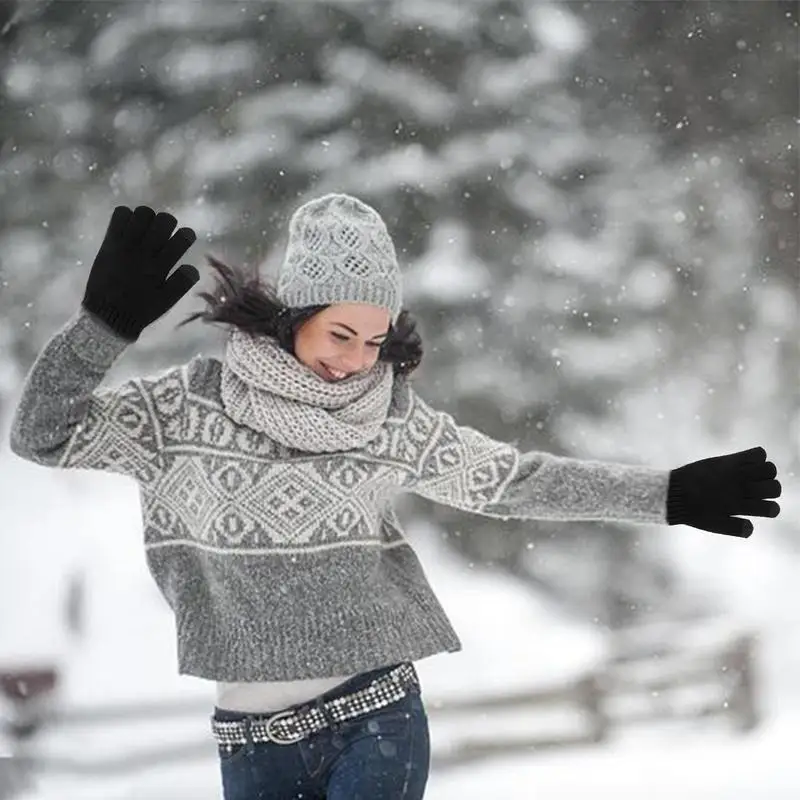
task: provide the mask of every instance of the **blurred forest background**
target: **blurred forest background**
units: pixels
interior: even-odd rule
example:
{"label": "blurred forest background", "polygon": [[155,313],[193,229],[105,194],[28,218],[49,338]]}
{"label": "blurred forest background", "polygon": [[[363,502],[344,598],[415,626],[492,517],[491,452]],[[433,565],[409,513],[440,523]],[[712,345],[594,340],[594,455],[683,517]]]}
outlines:
{"label": "blurred forest background", "polygon": [[[115,204],[146,204],[170,211],[199,233],[190,257],[211,285],[204,255],[268,270],[280,256],[285,223],[298,203],[326,190],[354,193],[380,210],[392,230],[406,275],[407,305],[418,318],[427,353],[416,382],[422,396],[467,424],[526,449],[671,467],[706,456],[763,444],[784,473],[796,477],[800,458],[800,264],[798,244],[798,2],[537,2],[522,0],[312,0],[306,2],[5,0],[0,8],[0,417],[8,417],[23,376],[42,345],[78,307],[88,270]],[[576,614],[616,628],[643,616],[678,612],[669,562],[660,555],[662,537],[614,524],[526,524],[469,517],[419,501],[409,511],[433,516],[447,532],[448,543],[468,561],[506,571]],[[174,326],[201,303],[193,295],[151,329],[121,358],[114,375],[153,372],[201,351],[220,353],[225,333],[196,323],[176,331]]]}

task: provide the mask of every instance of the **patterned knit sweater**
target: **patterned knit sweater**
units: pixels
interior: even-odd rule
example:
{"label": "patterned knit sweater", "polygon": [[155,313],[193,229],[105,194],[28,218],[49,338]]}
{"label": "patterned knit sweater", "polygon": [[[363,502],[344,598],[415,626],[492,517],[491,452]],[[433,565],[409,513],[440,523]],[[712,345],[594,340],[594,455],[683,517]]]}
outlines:
{"label": "patterned knit sweater", "polygon": [[179,673],[225,682],[285,681],[354,674],[384,665],[460,649],[460,644],[392,510],[392,500],[399,492],[411,492],[457,508],[502,519],[615,520],[636,523],[665,523],[668,470],[559,457],[542,452],[523,452],[456,423],[450,415],[431,409],[404,379],[396,379],[388,415],[376,438],[361,448],[333,453],[309,453],[286,446],[227,417],[220,396],[221,360],[202,356],[155,376],[128,380],[116,388],[97,388],[128,344],[82,310],[47,342],[26,379],[12,425],[11,449],[23,458],[54,467],[106,470],[135,478],[140,490],[146,556],[152,575],[175,615]]}

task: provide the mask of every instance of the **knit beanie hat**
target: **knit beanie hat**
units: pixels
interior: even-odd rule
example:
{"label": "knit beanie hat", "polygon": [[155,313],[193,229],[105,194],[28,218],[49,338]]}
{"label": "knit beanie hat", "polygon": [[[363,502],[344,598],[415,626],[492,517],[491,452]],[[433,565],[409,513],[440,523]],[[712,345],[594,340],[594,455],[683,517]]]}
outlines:
{"label": "knit beanie hat", "polygon": [[276,292],[279,301],[291,308],[338,303],[366,303],[390,309],[392,322],[396,321],[402,306],[401,276],[393,243],[382,218],[375,210],[356,198],[345,194],[329,194],[306,203],[297,209],[290,220],[288,240],[284,258],[278,269]]}

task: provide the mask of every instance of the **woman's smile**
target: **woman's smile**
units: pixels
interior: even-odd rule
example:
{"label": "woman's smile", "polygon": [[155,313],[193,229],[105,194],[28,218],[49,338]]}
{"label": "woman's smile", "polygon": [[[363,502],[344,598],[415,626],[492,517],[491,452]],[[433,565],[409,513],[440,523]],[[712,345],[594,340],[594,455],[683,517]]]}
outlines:
{"label": "woman's smile", "polygon": [[348,373],[341,370],[334,369],[330,367],[323,362],[319,362],[322,369],[323,377],[328,380],[337,381],[347,377]]}

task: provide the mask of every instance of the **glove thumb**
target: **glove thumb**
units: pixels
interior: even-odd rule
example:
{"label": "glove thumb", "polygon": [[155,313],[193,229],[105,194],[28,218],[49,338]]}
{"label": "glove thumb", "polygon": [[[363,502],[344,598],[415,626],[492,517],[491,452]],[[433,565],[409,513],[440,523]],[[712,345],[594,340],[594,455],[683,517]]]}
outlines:
{"label": "glove thumb", "polygon": [[741,538],[749,538],[752,534],[754,529],[751,521],[746,519],[730,516],[713,515],[715,516],[705,516],[691,519],[684,524],[701,530]]}

